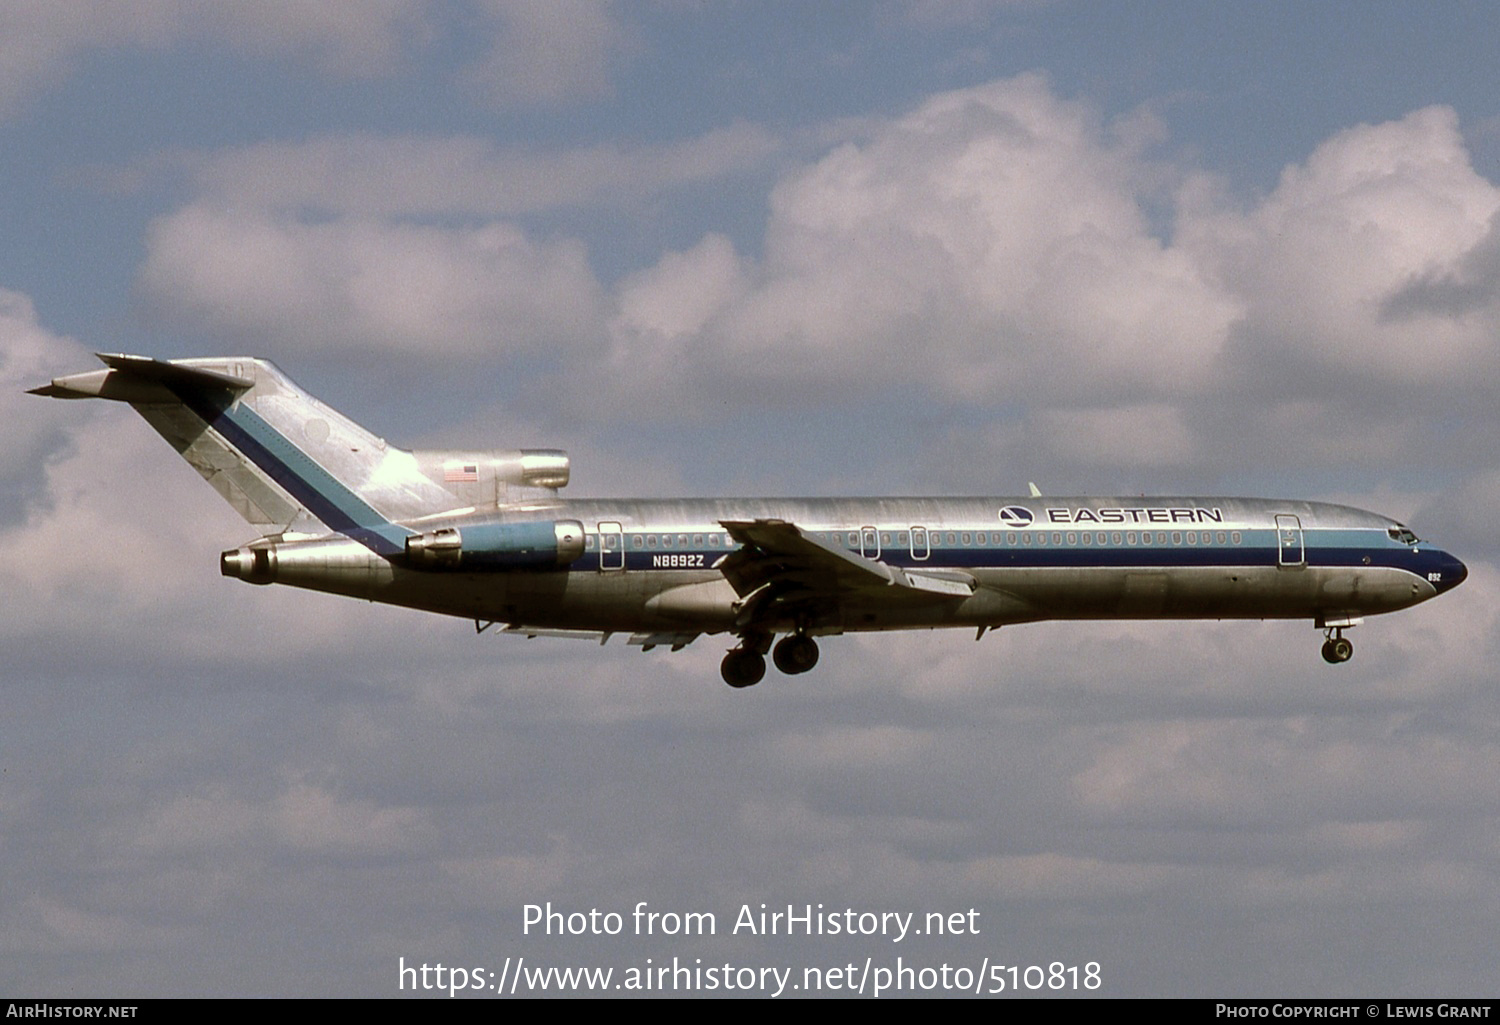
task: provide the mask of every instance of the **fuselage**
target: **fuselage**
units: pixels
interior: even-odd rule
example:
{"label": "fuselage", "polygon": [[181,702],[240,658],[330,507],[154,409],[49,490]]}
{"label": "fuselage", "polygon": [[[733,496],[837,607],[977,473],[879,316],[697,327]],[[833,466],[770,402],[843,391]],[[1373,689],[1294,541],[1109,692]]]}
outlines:
{"label": "fuselage", "polygon": [[1387,517],[1340,505],[1312,502],[1210,497],[541,500],[493,512],[443,516],[405,525],[414,530],[485,524],[571,521],[583,526],[582,554],[565,565],[540,569],[438,573],[413,570],[340,538],[302,572],[283,554],[275,581],[478,619],[540,628],[643,632],[732,630],[741,598],[725,579],[719,564],[740,546],[722,525],[728,521],[769,520],[795,524],[801,533],[870,561],[922,575],[972,577],[973,591],[948,600],[894,601],[886,593],[858,591],[819,603],[810,620],[767,623],[771,629],[815,633],[953,626],[990,626],[1049,619],[1174,618],[1302,618],[1338,623],[1416,605],[1464,580],[1464,564]]}

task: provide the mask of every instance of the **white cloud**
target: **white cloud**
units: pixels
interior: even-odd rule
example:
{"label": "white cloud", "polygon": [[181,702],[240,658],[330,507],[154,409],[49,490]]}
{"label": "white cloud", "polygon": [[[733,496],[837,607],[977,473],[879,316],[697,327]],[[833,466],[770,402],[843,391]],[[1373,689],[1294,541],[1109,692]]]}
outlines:
{"label": "white cloud", "polygon": [[[346,137],[266,144],[211,155],[198,166],[199,200],[153,223],[141,284],[162,316],[229,339],[447,357],[463,364],[502,355],[547,353],[570,362],[557,383],[559,404],[587,422],[633,417],[697,418],[728,406],[795,408],[900,391],[908,402],[997,411],[984,430],[961,437],[958,449],[998,464],[1040,459],[1059,470],[1108,466],[1152,470],[1278,464],[1294,436],[1298,459],[1318,465],[1388,465],[1432,446],[1436,406],[1500,370],[1491,337],[1500,279],[1489,269],[1500,190],[1473,172],[1451,111],[1440,107],[1338,134],[1284,174],[1275,192],[1243,208],[1203,176],[1148,159],[1160,125],[1135,113],[1108,123],[1086,104],[1058,98],[1043,78],[1031,75],[939,95],[901,117],[861,122],[819,159],[786,172],[772,191],[763,249],[753,258],[717,232],[605,287],[595,278],[584,243],[494,218],[554,213],[576,205],[635,208],[676,188],[762,165],[780,144],[761,128],[739,125],[673,143],[521,153],[474,138]],[[1177,180],[1175,220],[1165,235],[1147,213]],[[1472,414],[1500,431],[1500,413],[1476,398]]]}
{"label": "white cloud", "polygon": [[1189,461],[1194,454],[1195,438],[1180,410],[1164,402],[1100,409],[1055,409],[1046,411],[1037,418],[1051,451],[1075,463],[1123,467],[1136,466],[1166,466]]}
{"label": "white cloud", "polygon": [[37,473],[47,452],[58,444],[60,427],[71,420],[63,404],[24,394],[25,390],[47,384],[53,377],[69,371],[58,369],[63,359],[82,364],[87,351],[76,342],[53,335],[39,324],[34,307],[27,295],[0,288],[0,420],[7,424],[4,444],[0,446],[0,479],[12,485],[20,478]]}
{"label": "white cloud", "polygon": [[[1417,280],[1456,271],[1489,236],[1492,218],[1500,208],[1500,189],[1474,172],[1453,109],[1433,106],[1392,122],[1349,128],[1320,145],[1305,163],[1287,168],[1274,192],[1249,212],[1196,209],[1189,199],[1178,230],[1181,243],[1210,277],[1242,298],[1246,311],[1235,343],[1245,349],[1244,359],[1271,368],[1267,376],[1284,381],[1278,365],[1299,370],[1322,398],[1342,380],[1380,379],[1418,388],[1455,384],[1477,373],[1492,375],[1498,370],[1492,322],[1412,307],[1404,317],[1387,316],[1389,303]],[[1306,375],[1309,366],[1334,372],[1334,379]]]}
{"label": "white cloud", "polygon": [[361,220],[314,223],[256,210],[195,205],[153,223],[140,285],[160,307],[196,326],[233,338],[253,338],[291,349],[320,348],[461,357],[472,360],[527,353],[587,351],[602,330],[599,289],[582,246],[572,241],[534,242],[513,226],[497,222],[473,228],[450,228]]}
{"label": "white cloud", "polygon": [[737,124],[683,140],[658,144],[602,144],[571,150],[540,151],[505,148],[481,137],[339,136],[294,143],[270,142],[193,159],[194,173],[208,200],[239,206],[283,210],[310,209],[356,217],[456,215],[474,217],[510,216],[581,205],[643,202],[675,187],[723,178],[761,165],[780,148],[778,140],[761,126]]}
{"label": "white cloud", "polygon": [[[610,336],[611,414],[647,407],[693,417],[714,408],[681,395],[688,374],[717,402],[819,404],[900,389],[910,398],[998,412],[985,433],[961,441],[997,463],[1042,458],[1063,465],[1169,468],[1278,465],[1291,454],[1312,465],[1393,465],[1431,450],[1444,414],[1470,415],[1472,431],[1500,431],[1500,418],[1482,383],[1500,376],[1500,349],[1492,343],[1500,309],[1495,238],[1500,189],[1473,171],[1452,110],[1431,107],[1395,121],[1342,131],[1286,171],[1274,192],[1244,207],[1200,174],[1152,162],[1140,150],[1158,137],[1137,129],[1135,116],[1106,124],[1085,104],[1059,99],[1040,76],[1026,76],[937,96],[900,118],[863,122],[819,160],[786,173],[773,191],[763,257],[750,261],[714,235],[619,283]],[[1148,216],[1163,183],[1178,180],[1175,220],[1162,238]]]}
{"label": "white cloud", "polygon": [[[864,386],[908,382],[964,403],[985,404],[1027,395],[1070,400],[1188,394],[1213,385],[1216,359],[1240,306],[1225,290],[1209,283],[1187,255],[1152,236],[1138,192],[1148,173],[1133,144],[1121,143],[1086,105],[1059,100],[1039,76],[1025,76],[936,97],[906,116],[862,127],[868,139],[840,144],[820,160],[785,176],[772,193],[764,260],[746,276],[754,283],[702,324],[701,338],[668,338],[627,318],[616,323],[614,363],[659,368],[661,347],[692,350],[716,374],[727,364],[769,382],[855,380]],[[644,274],[621,287],[621,305],[635,307],[642,289],[663,291],[663,278]],[[694,254],[717,268],[701,277],[723,279],[723,247],[699,247]],[[674,253],[671,280],[684,295],[698,279],[681,266],[685,255]]]}

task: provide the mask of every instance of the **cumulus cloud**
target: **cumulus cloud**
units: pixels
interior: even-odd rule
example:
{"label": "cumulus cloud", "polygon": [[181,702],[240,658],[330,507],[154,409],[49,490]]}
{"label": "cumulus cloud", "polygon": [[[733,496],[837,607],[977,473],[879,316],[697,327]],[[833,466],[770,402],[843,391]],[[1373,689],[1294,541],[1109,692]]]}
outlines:
{"label": "cumulus cloud", "polygon": [[69,448],[71,428],[89,417],[74,404],[47,400],[24,393],[68,371],[62,368],[72,365],[81,368],[92,362],[80,344],[47,331],[39,322],[32,301],[24,294],[0,288],[0,420],[8,425],[4,441],[0,446],[0,528],[21,522],[51,501],[46,484],[47,464]]}
{"label": "cumulus cloud", "polygon": [[[1350,128],[1321,144],[1265,197],[1244,204],[1199,172],[1152,158],[1134,117],[1106,123],[1085,103],[1060,99],[1039,76],[1026,76],[935,97],[906,115],[860,124],[857,135],[783,177],[772,193],[763,255],[753,260],[715,236],[619,283],[608,365],[617,393],[647,395],[687,373],[720,382],[749,403],[777,395],[805,404],[899,388],[906,396],[995,414],[987,430],[959,440],[970,451],[988,437],[988,459],[1010,465],[1041,454],[1065,466],[1203,467],[1275,463],[1295,436],[1298,458],[1320,464],[1386,464],[1431,448],[1456,395],[1474,398],[1461,408],[1500,430],[1500,419],[1478,396],[1500,370],[1493,332],[1497,295],[1493,229],[1500,191],[1472,169],[1453,110],[1429,107],[1392,122]],[[1173,215],[1160,227],[1147,213],[1163,195],[1171,196]],[[693,403],[673,403],[678,415],[692,415]]]}
{"label": "cumulus cloud", "polygon": [[1493,327],[1497,308],[1500,304],[1500,213],[1491,218],[1487,235],[1458,259],[1412,276],[1409,282],[1390,296],[1385,306],[1385,314],[1395,319],[1421,318],[1425,315],[1452,318],[1481,317]]}
{"label": "cumulus cloud", "polygon": [[[851,363],[886,381],[919,375],[947,396],[981,404],[1043,389],[1056,395],[1177,393],[1203,385],[1236,310],[1232,300],[1203,281],[1196,266],[1152,236],[1136,192],[1141,168],[1133,148],[1113,141],[1087,105],[1058,99],[1040,76],[1025,76],[934,98],[914,112],[873,129],[867,143],[848,142],[780,183],[774,193],[761,284],[723,318],[722,340],[727,357],[789,368],[800,361],[840,372]],[[928,358],[914,364],[915,347]]]}
{"label": "cumulus cloud", "polygon": [[[1274,192],[1250,211],[1200,210],[1188,202],[1179,223],[1179,240],[1205,273],[1241,298],[1246,308],[1233,344],[1241,364],[1253,364],[1281,390],[1326,395],[1342,390],[1341,381],[1400,381],[1403,387],[1449,385],[1497,368],[1490,324],[1429,300],[1436,283],[1458,276],[1472,286],[1483,279],[1491,221],[1500,205],[1500,190],[1473,170],[1453,110],[1434,106],[1389,123],[1349,128],[1320,145],[1303,164],[1287,168]],[[1424,281],[1429,301],[1422,302]]]}
{"label": "cumulus cloud", "polygon": [[1154,157],[1162,126],[1134,114],[1109,122],[1084,102],[1060,98],[1042,76],[1028,75],[935,96],[908,113],[842,127],[843,138],[814,160],[785,170],[773,189],[759,253],[714,232],[610,283],[597,280],[584,242],[538,227],[572,206],[625,207],[765,164],[783,145],[760,127],[740,125],[665,144],[520,154],[475,138],[348,137],[266,144],[205,156],[196,165],[199,199],[153,224],[140,281],[158,314],[228,338],[472,360],[545,351],[572,362],[560,387],[583,420],[639,416],[691,419],[733,407],[821,405],[891,394],[988,415],[986,427],[956,440],[973,457],[1010,465],[1044,458],[1051,467],[1174,469],[1275,464],[1294,435],[1300,459],[1326,465],[1386,463],[1434,444],[1433,403],[1470,394],[1469,412],[1500,428],[1475,386],[1496,372],[1494,234],[1500,190],[1473,171],[1452,110],[1432,107],[1384,124],[1356,126],[1325,141],[1263,197],[1243,203],[1201,172]]}
{"label": "cumulus cloud", "polygon": [[140,284],[162,309],[195,326],[231,339],[254,339],[293,351],[306,347],[350,351],[384,351],[436,357],[457,355],[469,360],[543,353],[554,347],[569,352],[587,351],[596,335],[601,297],[582,245],[569,240],[536,242],[506,223],[454,228],[354,219],[318,223],[262,210],[194,205],[158,220],[151,228]]}

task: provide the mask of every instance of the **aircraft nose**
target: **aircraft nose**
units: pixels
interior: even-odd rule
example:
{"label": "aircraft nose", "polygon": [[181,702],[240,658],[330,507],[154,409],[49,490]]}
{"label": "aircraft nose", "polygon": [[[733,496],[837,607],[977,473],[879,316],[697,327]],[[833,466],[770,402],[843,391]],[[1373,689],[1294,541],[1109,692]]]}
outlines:
{"label": "aircraft nose", "polygon": [[1468,574],[1468,570],[1465,564],[1456,557],[1443,553],[1438,564],[1437,579],[1431,580],[1436,591],[1440,594],[1457,586],[1465,580]]}

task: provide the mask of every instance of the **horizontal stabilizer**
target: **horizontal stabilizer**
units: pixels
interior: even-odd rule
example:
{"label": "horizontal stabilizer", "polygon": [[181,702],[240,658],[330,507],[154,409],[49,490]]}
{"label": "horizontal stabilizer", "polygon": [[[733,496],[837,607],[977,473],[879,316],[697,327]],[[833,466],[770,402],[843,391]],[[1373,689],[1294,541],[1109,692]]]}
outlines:
{"label": "horizontal stabilizer", "polygon": [[186,366],[139,356],[100,353],[98,357],[109,368],[55,378],[47,385],[28,390],[30,394],[67,399],[102,398],[133,403],[169,403],[177,401],[173,388],[204,388],[239,393],[250,389],[255,382],[239,376]]}
{"label": "horizontal stabilizer", "polygon": [[136,355],[98,353],[97,357],[111,369],[127,375],[160,382],[170,387],[214,387],[237,391],[249,390],[255,384],[252,378],[190,366],[180,362],[169,362]]}

